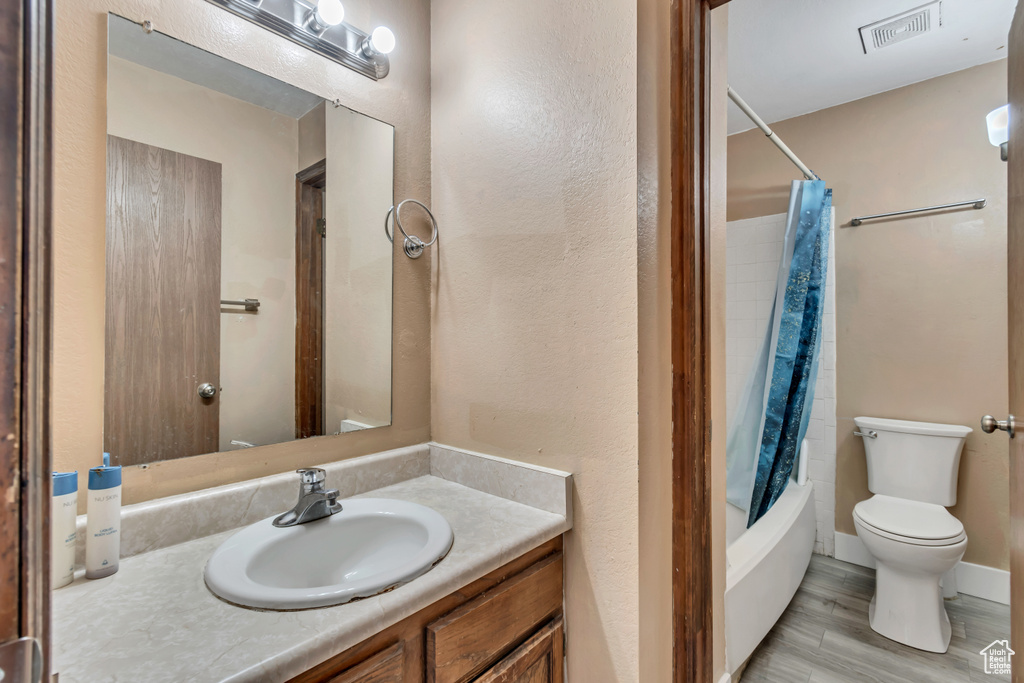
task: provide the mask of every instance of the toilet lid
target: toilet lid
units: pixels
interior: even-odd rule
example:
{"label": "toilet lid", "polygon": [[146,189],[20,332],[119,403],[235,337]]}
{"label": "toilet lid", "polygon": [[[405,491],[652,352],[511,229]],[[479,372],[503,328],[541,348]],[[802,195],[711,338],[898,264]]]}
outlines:
{"label": "toilet lid", "polygon": [[961,522],[940,505],[909,500],[882,495],[876,495],[857,504],[854,509],[854,514],[867,524],[888,533],[912,539],[931,540],[953,539],[965,533]]}

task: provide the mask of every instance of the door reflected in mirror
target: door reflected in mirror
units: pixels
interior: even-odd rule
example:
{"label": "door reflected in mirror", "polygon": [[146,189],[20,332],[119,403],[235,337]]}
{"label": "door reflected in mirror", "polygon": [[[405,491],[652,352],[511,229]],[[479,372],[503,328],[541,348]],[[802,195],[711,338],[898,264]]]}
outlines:
{"label": "door reflected in mirror", "polygon": [[107,221],[104,446],[117,464],[132,465],[390,425],[391,421],[392,247],[383,230],[384,218],[393,203],[394,127],[158,32],[146,33],[138,24],[109,14],[107,80]]}

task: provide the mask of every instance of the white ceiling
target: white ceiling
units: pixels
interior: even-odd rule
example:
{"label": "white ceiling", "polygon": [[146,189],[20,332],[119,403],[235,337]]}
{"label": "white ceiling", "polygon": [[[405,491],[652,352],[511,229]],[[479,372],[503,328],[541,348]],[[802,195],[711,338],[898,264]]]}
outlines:
{"label": "white ceiling", "polygon": [[[932,31],[864,55],[858,28],[924,4],[927,0],[732,0],[729,4],[729,80],[732,87],[769,124],[1006,57],[1006,38],[1017,0],[941,0],[941,27],[933,26]],[[729,135],[755,127],[730,101],[728,127]]]}

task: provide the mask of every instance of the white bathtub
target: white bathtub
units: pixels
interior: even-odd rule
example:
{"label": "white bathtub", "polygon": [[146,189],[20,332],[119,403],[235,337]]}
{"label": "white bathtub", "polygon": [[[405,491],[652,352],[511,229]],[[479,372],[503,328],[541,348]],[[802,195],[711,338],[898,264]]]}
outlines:
{"label": "white bathtub", "polygon": [[731,675],[740,669],[785,610],[800,585],[810,561],[816,534],[816,524],[812,482],[802,485],[792,481],[769,511],[749,529],[745,528],[747,514],[727,502],[726,522],[727,534],[727,575],[725,598],[725,625],[727,666]]}

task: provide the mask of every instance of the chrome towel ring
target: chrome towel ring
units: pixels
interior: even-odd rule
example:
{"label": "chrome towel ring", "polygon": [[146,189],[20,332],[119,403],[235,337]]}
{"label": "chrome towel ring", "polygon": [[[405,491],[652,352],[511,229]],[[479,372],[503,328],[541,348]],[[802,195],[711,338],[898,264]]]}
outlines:
{"label": "chrome towel ring", "polygon": [[[394,215],[394,223],[404,236],[403,248],[406,255],[413,260],[420,257],[425,249],[435,243],[438,237],[438,224],[430,209],[420,201],[413,199],[406,199],[396,206],[392,206],[386,214],[384,227],[386,236],[393,242],[392,230],[389,229],[389,224],[392,214]],[[427,213],[432,225],[432,237],[427,243],[415,235],[410,236],[404,229],[401,222],[400,213],[403,206],[410,202],[419,206]]]}

